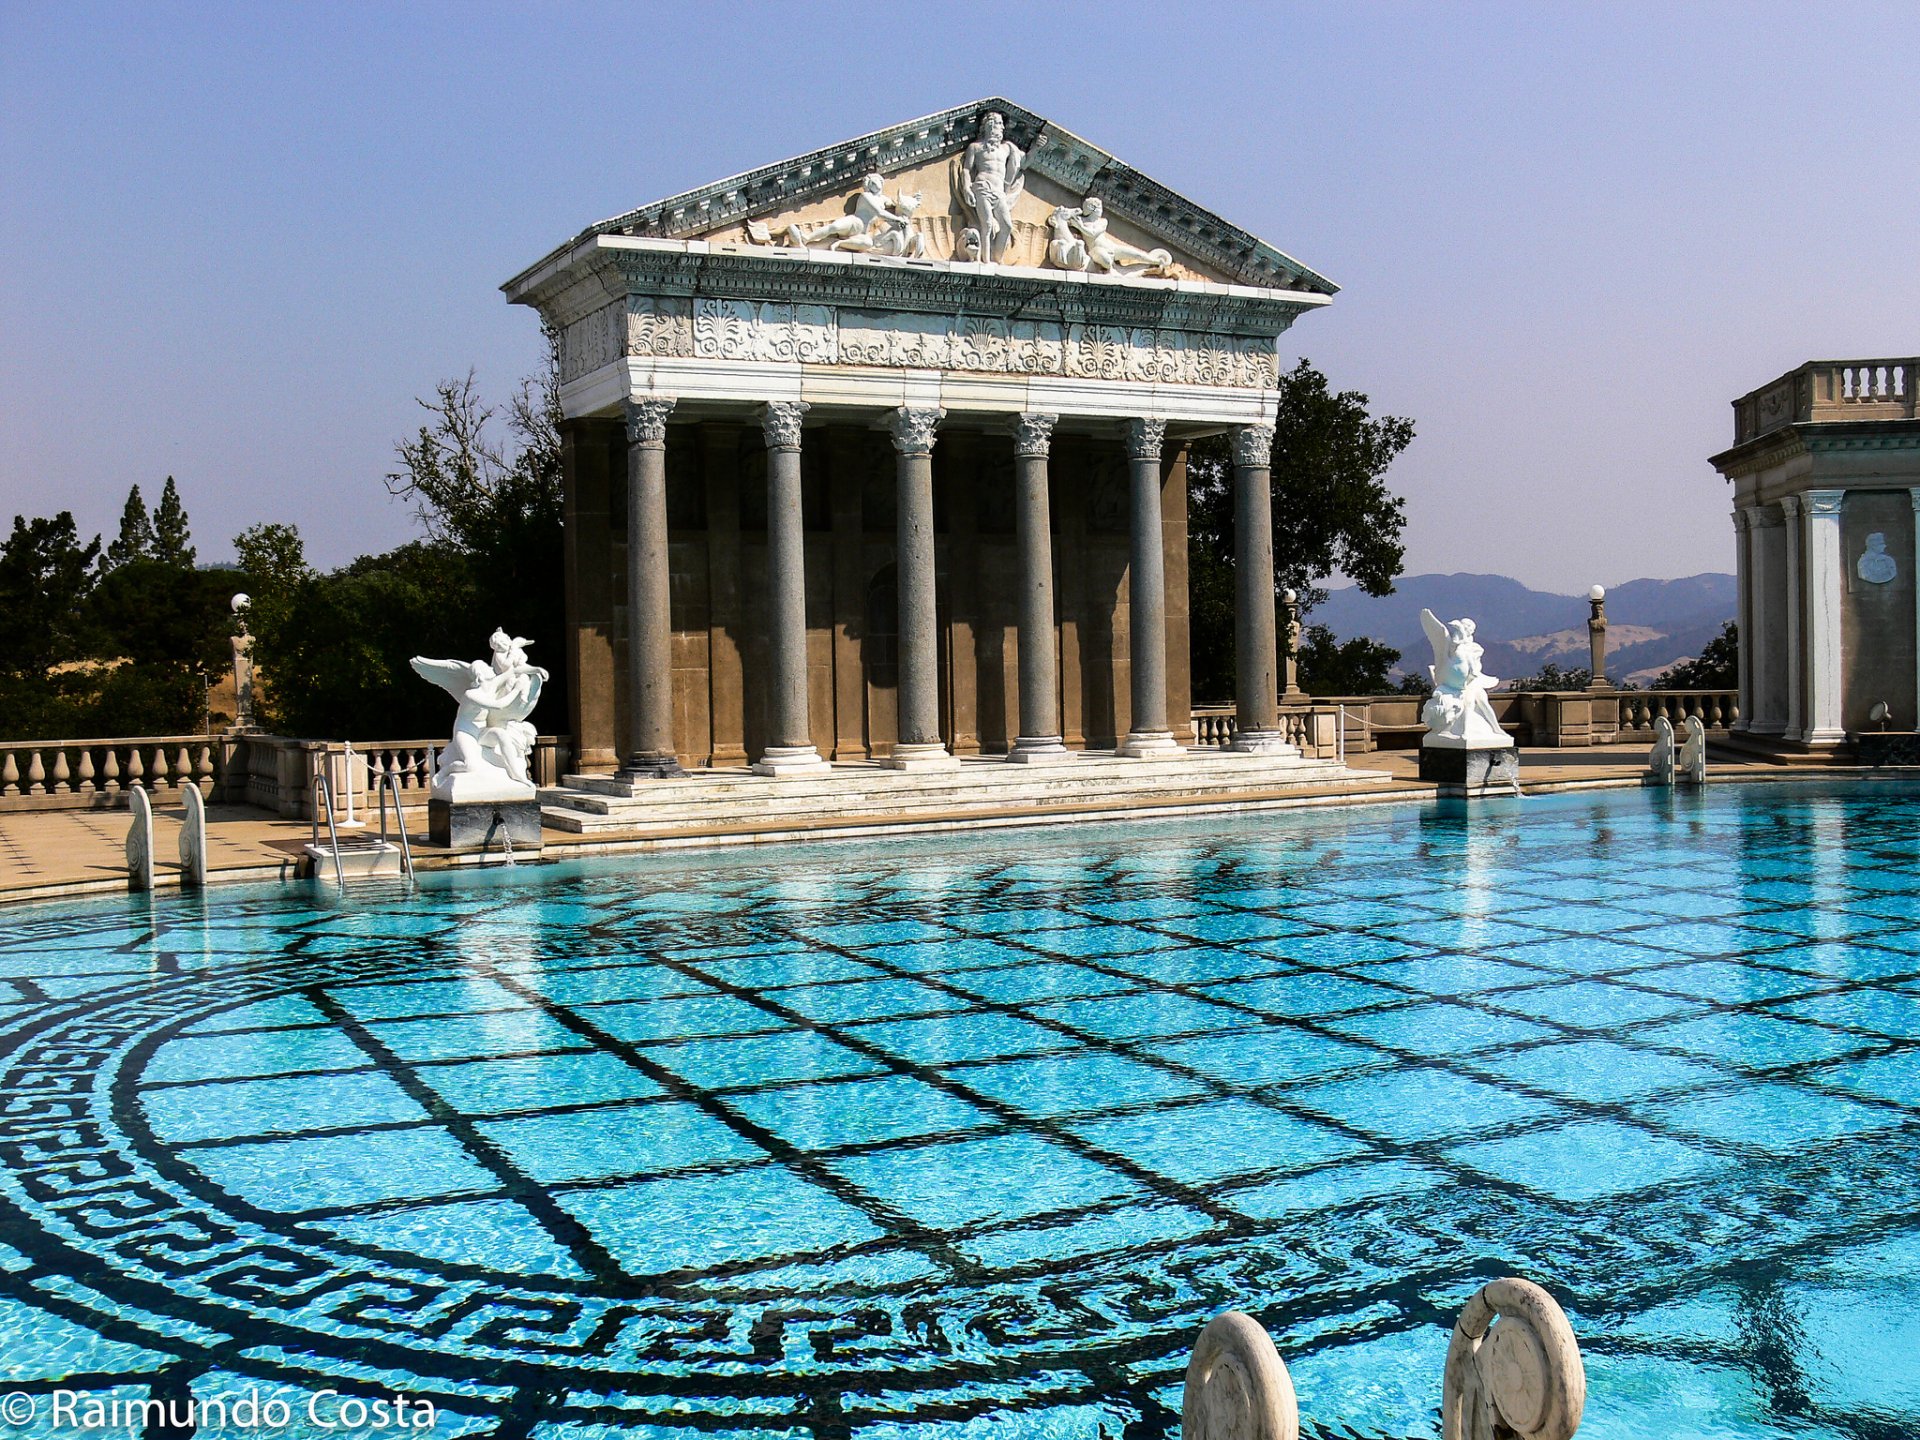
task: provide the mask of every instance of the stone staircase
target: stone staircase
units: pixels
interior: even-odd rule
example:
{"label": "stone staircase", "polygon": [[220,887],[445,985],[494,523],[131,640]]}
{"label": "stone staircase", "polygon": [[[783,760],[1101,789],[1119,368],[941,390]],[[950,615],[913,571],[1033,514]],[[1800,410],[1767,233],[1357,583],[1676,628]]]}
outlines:
{"label": "stone staircase", "polygon": [[1376,786],[1388,776],[1349,770],[1336,761],[1193,750],[1172,759],[1135,759],[1088,751],[1051,765],[1012,765],[997,757],[970,757],[948,770],[907,773],[869,762],[837,763],[827,775],[775,778],[740,769],[700,770],[677,779],[629,782],[608,776],[568,775],[563,786],[540,791],[545,827],[582,836],[638,839],[757,838],[822,832],[870,833],[926,827],[1034,823],[1124,812],[1178,813],[1191,808],[1296,803],[1310,792],[1343,792]]}

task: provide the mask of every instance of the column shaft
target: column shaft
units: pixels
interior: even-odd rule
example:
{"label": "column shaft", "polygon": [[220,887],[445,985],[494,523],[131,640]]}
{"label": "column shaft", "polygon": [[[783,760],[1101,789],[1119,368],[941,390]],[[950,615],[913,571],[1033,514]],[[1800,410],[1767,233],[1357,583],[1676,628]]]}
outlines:
{"label": "column shaft", "polygon": [[1736,567],[1737,589],[1736,622],[1738,636],[1737,659],[1738,706],[1740,714],[1733,728],[1742,732],[1751,730],[1754,717],[1754,648],[1758,629],[1754,622],[1753,567],[1752,554],[1754,542],[1748,509],[1737,507],[1732,514],[1736,535]]}
{"label": "column shaft", "polygon": [[1805,665],[1802,636],[1804,595],[1802,578],[1803,534],[1800,498],[1789,495],[1780,501],[1784,516],[1785,545],[1786,655],[1785,677],[1786,703],[1785,738],[1797,741],[1805,739]]}
{"label": "column shaft", "polygon": [[684,773],[678,763],[674,742],[672,654],[668,528],[665,488],[665,433],[672,400],[648,399],[629,402],[627,418],[627,491],[628,643],[630,718],[626,761],[619,774],[626,779],[666,777]]}
{"label": "column shaft", "polygon": [[1915,591],[1915,622],[1916,644],[1915,678],[1916,728],[1920,728],[1920,487],[1912,487],[1910,491],[1910,500],[1914,515],[1914,550],[1913,555]]}
{"label": "column shaft", "polygon": [[1274,429],[1267,425],[1243,426],[1233,435],[1236,599],[1235,624],[1236,687],[1236,731],[1232,749],[1247,753],[1296,753],[1285,741],[1279,726],[1276,675],[1278,653],[1272,532],[1270,455]]}
{"label": "column shaft", "polygon": [[1808,677],[1806,742],[1830,746],[1846,738],[1843,724],[1841,595],[1843,582],[1841,535],[1841,513],[1844,491],[1837,489],[1810,490],[1804,494],[1806,538],[1803,561],[1807,611],[1806,629]]}
{"label": "column shaft", "polygon": [[808,640],[806,609],[805,546],[801,459],[801,421],[808,406],[799,402],[778,402],[767,405],[762,426],[768,447],[768,503],[767,526],[769,567],[768,602],[771,682],[768,745],[754,769],[767,774],[819,773],[827,768],[812,744],[809,710]]}
{"label": "column shaft", "polygon": [[940,410],[903,408],[894,412],[889,424],[897,452],[896,510],[897,514],[896,563],[898,604],[898,736],[889,765],[898,769],[949,768],[956,763],[943,745],[939,725],[938,630],[932,482],[932,447]]}
{"label": "column shaft", "polygon": [[1126,756],[1163,758],[1185,754],[1173,739],[1167,722],[1166,683],[1166,608],[1161,491],[1161,454],[1166,422],[1156,419],[1137,419],[1127,423],[1127,440],[1131,485],[1129,591],[1129,641],[1131,680],[1131,723],[1118,751]]}
{"label": "column shaft", "polygon": [[1049,483],[1051,437],[1057,415],[1030,411],[1014,421],[1017,547],[1019,568],[1018,653],[1018,736],[1008,758],[1020,764],[1070,759],[1061,732],[1055,623]]}

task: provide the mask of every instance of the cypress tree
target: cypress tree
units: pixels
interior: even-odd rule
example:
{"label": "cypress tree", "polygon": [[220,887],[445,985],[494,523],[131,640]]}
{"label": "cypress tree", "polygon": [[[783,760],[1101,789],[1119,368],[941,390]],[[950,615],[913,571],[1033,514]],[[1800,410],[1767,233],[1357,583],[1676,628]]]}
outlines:
{"label": "cypress tree", "polygon": [[153,521],[154,546],[152,555],[162,563],[176,569],[193,569],[197,553],[190,540],[189,522],[173,476],[168,476]]}
{"label": "cypress tree", "polygon": [[155,529],[137,482],[131,488],[124,507],[117,538],[107,547],[106,558],[108,568],[117,568],[134,560],[154,558],[156,548]]}

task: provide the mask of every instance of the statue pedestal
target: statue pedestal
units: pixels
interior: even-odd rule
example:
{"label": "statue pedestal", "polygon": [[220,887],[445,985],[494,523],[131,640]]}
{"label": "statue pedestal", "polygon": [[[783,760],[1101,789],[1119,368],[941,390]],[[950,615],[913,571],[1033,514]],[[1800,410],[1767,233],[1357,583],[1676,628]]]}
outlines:
{"label": "statue pedestal", "polygon": [[503,776],[469,773],[452,776],[435,784],[428,803],[429,839],[433,844],[457,851],[504,851],[509,843],[517,854],[540,850],[543,842],[540,801],[534,787],[519,785]]}
{"label": "statue pedestal", "polygon": [[1517,747],[1510,743],[1456,741],[1430,735],[1422,745],[1419,761],[1419,779],[1445,785],[1477,789],[1493,784],[1518,786],[1519,768]]}

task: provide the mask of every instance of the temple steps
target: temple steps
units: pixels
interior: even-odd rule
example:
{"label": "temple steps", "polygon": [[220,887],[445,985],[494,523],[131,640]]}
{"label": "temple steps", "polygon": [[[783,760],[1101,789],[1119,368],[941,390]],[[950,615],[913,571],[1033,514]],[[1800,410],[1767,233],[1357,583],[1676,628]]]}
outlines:
{"label": "temple steps", "polygon": [[628,782],[605,776],[567,776],[565,786],[541,791],[544,825],[575,834],[702,832],[743,826],[764,831],[983,819],[1056,810],[1081,814],[1241,803],[1307,789],[1346,789],[1379,780],[1381,776],[1347,770],[1336,761],[1229,754],[1208,750],[1166,760],[1132,759],[1094,752],[1051,765],[1012,765],[997,757],[968,758],[947,770],[900,772],[871,763],[836,764],[826,775],[772,778],[741,770],[702,770],[675,779]]}

